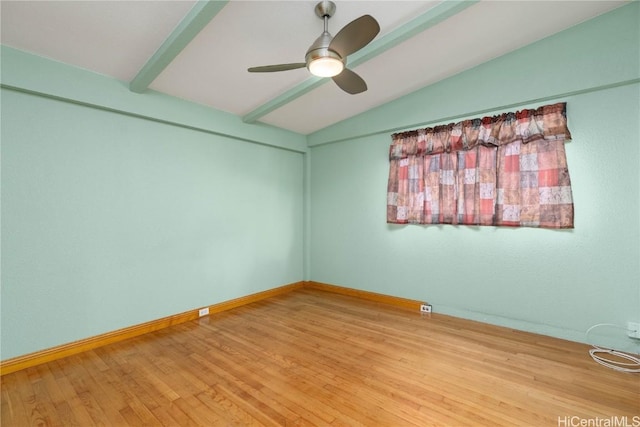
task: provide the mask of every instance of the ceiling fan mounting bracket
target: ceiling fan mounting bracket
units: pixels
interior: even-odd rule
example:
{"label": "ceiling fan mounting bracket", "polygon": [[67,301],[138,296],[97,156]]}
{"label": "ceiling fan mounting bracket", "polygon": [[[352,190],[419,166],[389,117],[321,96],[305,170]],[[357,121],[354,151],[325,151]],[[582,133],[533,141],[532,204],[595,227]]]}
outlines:
{"label": "ceiling fan mounting bracket", "polygon": [[318,3],[315,7],[315,12],[318,17],[322,19],[326,17],[330,18],[333,16],[336,10],[336,6],[334,2],[325,0]]}

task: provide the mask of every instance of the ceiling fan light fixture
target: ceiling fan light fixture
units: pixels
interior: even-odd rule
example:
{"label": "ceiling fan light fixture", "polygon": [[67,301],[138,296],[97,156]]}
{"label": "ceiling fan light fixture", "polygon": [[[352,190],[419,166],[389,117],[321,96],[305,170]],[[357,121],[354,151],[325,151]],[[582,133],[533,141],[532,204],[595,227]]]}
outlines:
{"label": "ceiling fan light fixture", "polygon": [[309,71],[314,75],[321,77],[333,77],[341,73],[344,69],[344,65],[342,61],[336,58],[330,57],[321,57],[312,60],[309,64]]}
{"label": "ceiling fan light fixture", "polygon": [[335,4],[328,0],[323,0],[316,5],[315,12],[318,18],[322,19],[324,23],[324,30],[308,49],[305,55],[305,62],[270,65],[248,68],[248,72],[270,72],[292,70],[307,67],[312,75],[320,77],[330,77],[337,86],[345,92],[353,95],[367,91],[366,82],[356,73],[346,67],[347,63],[347,57],[361,49],[373,40],[380,31],[379,23],[371,15],[364,15],[348,23],[333,38],[328,30],[328,21],[335,12]]}

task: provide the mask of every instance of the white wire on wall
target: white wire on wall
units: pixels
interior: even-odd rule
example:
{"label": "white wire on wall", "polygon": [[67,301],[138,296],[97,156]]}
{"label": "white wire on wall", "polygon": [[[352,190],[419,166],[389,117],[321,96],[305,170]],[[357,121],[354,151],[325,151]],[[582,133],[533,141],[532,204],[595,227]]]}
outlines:
{"label": "white wire on wall", "polygon": [[[635,373],[640,373],[640,357],[620,351],[605,348],[592,344],[593,348],[588,351],[593,360],[602,365],[620,372]],[[601,323],[590,327],[586,332],[586,341],[589,342],[589,333],[594,329],[605,326],[617,328],[626,330],[628,332],[638,332],[636,331],[632,331],[625,327],[619,325],[606,323]],[[617,360],[606,356],[612,356],[623,360]]]}

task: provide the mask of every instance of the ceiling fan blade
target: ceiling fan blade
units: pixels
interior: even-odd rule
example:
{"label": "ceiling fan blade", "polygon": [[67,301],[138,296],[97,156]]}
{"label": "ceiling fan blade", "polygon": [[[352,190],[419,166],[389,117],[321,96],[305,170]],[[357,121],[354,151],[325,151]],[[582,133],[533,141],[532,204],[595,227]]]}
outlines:
{"label": "ceiling fan blade", "polygon": [[262,66],[248,68],[248,72],[274,72],[290,70],[295,69],[302,68],[306,67],[306,63],[290,63],[288,64],[282,64]]}
{"label": "ceiling fan blade", "polygon": [[367,90],[367,86],[365,81],[357,74],[351,70],[345,68],[341,73],[331,78],[341,89],[350,94],[357,94],[363,92]]}
{"label": "ceiling fan blade", "polygon": [[335,36],[329,45],[329,49],[334,51],[344,58],[353,53],[361,49],[374,39],[380,30],[379,24],[374,18],[369,15],[364,15],[352,21],[340,30]]}

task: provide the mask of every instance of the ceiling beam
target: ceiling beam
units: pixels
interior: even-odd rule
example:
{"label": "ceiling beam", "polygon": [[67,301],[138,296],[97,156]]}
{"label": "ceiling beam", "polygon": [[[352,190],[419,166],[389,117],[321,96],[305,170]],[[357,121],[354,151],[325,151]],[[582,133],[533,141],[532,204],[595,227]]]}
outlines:
{"label": "ceiling beam", "polygon": [[242,121],[246,123],[253,123],[262,117],[288,103],[292,101],[327,82],[328,78],[322,78],[314,76],[310,76],[309,78],[273,99],[255,109],[243,117]]}
{"label": "ceiling beam", "polygon": [[[480,0],[447,0],[440,3],[401,27],[372,42],[357,52],[349,56],[349,67],[353,68],[365,62],[408,39],[456,14],[478,2]],[[312,76],[301,83],[245,115],[242,120],[247,123],[251,123],[327,82],[329,79]]]}
{"label": "ceiling beam", "polygon": [[219,1],[199,0],[174,30],[142,68],[130,83],[129,88],[132,92],[141,93],[145,91],[148,87],[157,77],[204,27],[222,10],[229,0]]}

